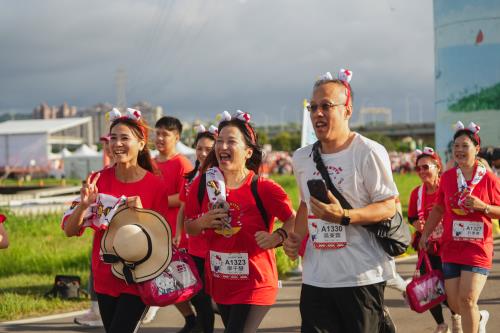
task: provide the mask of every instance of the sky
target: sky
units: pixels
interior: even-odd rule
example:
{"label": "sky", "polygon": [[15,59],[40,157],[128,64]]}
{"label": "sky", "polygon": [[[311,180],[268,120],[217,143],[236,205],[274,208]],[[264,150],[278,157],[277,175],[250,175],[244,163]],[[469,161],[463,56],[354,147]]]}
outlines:
{"label": "sky", "polygon": [[319,75],[328,71],[336,74],[341,67],[353,70],[352,86],[354,93],[354,123],[359,119],[359,109],[363,107],[386,107],[392,109],[394,122],[434,121],[434,52],[432,0],[126,0],[43,0],[0,1],[0,113],[31,112],[33,108],[43,102],[53,105],[70,104],[82,109],[102,102],[117,103],[116,77],[120,69],[125,73],[126,100],[129,105],[141,100],[163,107],[164,112],[187,121],[213,119],[217,113],[239,109],[249,112],[257,125],[273,124],[301,120],[302,100],[310,97],[312,85]]}

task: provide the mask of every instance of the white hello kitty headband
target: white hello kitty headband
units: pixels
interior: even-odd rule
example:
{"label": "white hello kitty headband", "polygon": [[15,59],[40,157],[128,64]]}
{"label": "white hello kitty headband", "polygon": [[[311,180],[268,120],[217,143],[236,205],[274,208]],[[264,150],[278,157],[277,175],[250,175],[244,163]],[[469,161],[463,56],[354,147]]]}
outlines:
{"label": "white hello kitty headband", "polygon": [[[338,73],[337,79],[342,82],[346,89],[346,93],[347,97],[345,105],[348,106],[350,101],[351,95],[351,91],[350,82],[352,78],[353,72],[347,69],[341,68]],[[330,72],[326,72],[326,73],[319,76],[317,82],[335,80]]]}
{"label": "white hello kitty headband", "polygon": [[139,123],[139,120],[141,120],[142,116],[141,112],[138,110],[130,108],[127,108],[126,112],[122,116],[122,114],[117,108],[113,108],[110,112],[108,112],[107,116],[110,122],[112,123],[119,119],[130,119],[136,122],[144,137],[145,138],[147,138],[147,131],[144,127],[143,124]]}
{"label": "white hello kitty headband", "polygon": [[218,133],[218,129],[214,125],[210,125],[208,129],[207,130],[203,124],[199,124],[195,129],[197,134],[207,132],[211,134],[216,136]]}
{"label": "white hello kitty headband", "polygon": [[228,111],[223,111],[221,115],[221,120],[219,124],[220,125],[224,121],[229,121],[233,119],[237,119],[243,122],[244,122],[245,126],[247,129],[251,137],[252,142],[256,145],[256,137],[255,132],[253,128],[250,124],[251,116],[247,113],[240,110],[237,110],[235,114],[231,115]]}
{"label": "white hello kitty headband", "polygon": [[455,132],[457,132],[461,130],[466,130],[472,133],[479,145],[480,143],[480,138],[478,134],[480,130],[480,126],[474,123],[475,122],[470,122],[468,126],[466,128],[464,125],[461,121],[457,121],[457,122],[455,125]]}
{"label": "white hello kitty headband", "polygon": [[434,149],[430,147],[424,147],[423,150],[417,149],[416,148],[415,153],[417,157],[423,154],[425,155],[429,155],[430,156],[434,155]]}

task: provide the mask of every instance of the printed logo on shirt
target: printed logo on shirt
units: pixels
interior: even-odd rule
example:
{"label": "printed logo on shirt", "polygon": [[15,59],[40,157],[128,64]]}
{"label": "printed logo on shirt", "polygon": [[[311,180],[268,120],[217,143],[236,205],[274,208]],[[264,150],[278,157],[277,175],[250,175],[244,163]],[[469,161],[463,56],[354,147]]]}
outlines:
{"label": "printed logo on shirt", "polygon": [[219,229],[215,229],[214,232],[227,238],[231,237],[236,234],[240,231],[242,227],[241,218],[241,211],[240,206],[236,203],[232,202],[228,202],[229,206],[229,217],[225,220],[223,228]]}
{"label": "printed logo on shirt", "polygon": [[466,211],[465,211],[460,207],[459,207],[457,203],[460,196],[461,192],[458,191],[451,195],[449,199],[450,201],[450,205],[452,212],[456,215],[460,216],[464,216],[468,214]]}
{"label": "printed logo on shirt", "polygon": [[[342,176],[343,169],[341,166],[337,167],[332,165],[327,165],[326,168],[327,169],[331,179],[335,186],[341,191],[341,186],[345,179]],[[321,178],[321,175],[317,169],[313,173],[313,177],[316,178]]]}

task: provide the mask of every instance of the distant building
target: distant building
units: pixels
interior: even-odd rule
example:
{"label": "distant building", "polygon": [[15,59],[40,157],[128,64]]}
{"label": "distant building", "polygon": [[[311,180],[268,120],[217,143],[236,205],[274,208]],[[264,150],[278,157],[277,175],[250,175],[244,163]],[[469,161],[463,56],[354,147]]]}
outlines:
{"label": "distant building", "polygon": [[[99,138],[107,134],[108,134],[110,123],[106,116],[107,113],[113,109],[113,105],[106,103],[99,103],[99,104],[80,111],[80,116],[87,117],[91,117],[91,121],[93,128],[93,143],[95,144],[99,142]],[[139,102],[130,107],[141,111],[142,116],[150,128],[154,128],[156,121],[163,116],[163,110],[161,106],[153,106],[147,102]],[[152,130],[150,130],[149,136],[152,137]]]}
{"label": "distant building", "polygon": [[77,113],[77,108],[74,106],[69,106],[66,102],[58,107],[54,106],[50,106],[49,107],[47,103],[43,103],[33,109],[33,119],[47,119],[66,118],[75,117]]}

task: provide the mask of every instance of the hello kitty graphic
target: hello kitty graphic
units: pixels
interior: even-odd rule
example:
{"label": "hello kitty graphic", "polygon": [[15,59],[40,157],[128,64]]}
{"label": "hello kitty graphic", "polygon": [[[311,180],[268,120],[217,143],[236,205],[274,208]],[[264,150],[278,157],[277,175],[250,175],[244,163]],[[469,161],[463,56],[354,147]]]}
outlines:
{"label": "hello kitty graphic", "polygon": [[163,295],[171,293],[182,288],[182,286],[174,277],[170,272],[166,271],[165,272],[155,279],[155,284],[158,289],[158,293],[159,295]]}
{"label": "hello kitty graphic", "polygon": [[311,231],[311,240],[314,242],[315,241],[317,237],[318,229],[317,224],[314,222],[312,222],[311,225],[312,226]]}
{"label": "hello kitty graphic", "polygon": [[462,223],[457,223],[455,226],[454,230],[455,234],[455,236],[461,236],[464,231],[464,224]]}
{"label": "hello kitty graphic", "polygon": [[222,259],[220,255],[216,255],[212,257],[212,265],[215,273],[219,272],[221,269],[222,263]]}

